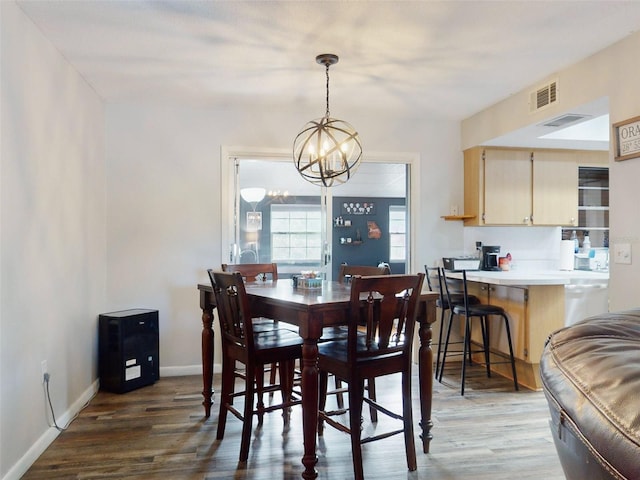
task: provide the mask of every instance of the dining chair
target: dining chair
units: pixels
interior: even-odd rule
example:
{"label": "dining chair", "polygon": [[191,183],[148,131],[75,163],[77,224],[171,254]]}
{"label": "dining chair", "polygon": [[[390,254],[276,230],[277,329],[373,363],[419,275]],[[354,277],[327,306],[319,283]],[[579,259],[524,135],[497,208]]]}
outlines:
{"label": "dining chair", "polygon": [[[263,263],[229,264],[224,263],[220,265],[223,272],[237,272],[241,274],[245,283],[251,283],[264,282],[268,280],[274,281],[278,281],[278,269],[276,263]],[[253,328],[254,332],[272,331],[283,328],[291,331],[298,332],[297,327],[291,324],[287,324],[281,325],[277,319],[259,317],[253,319]],[[275,385],[276,381],[277,363],[273,363],[262,372],[261,379],[268,370],[269,373],[269,385]],[[260,404],[263,402],[262,395],[262,385],[258,393],[258,400]],[[243,378],[245,372],[236,369],[236,375]],[[259,385],[263,384],[257,378]],[[274,393],[270,393],[271,399]]]}
{"label": "dining chair", "polygon": [[[436,292],[440,295],[436,301],[436,307],[440,309],[440,324],[438,336],[438,345],[436,357],[435,372],[435,376],[441,383],[442,377],[440,370],[440,364],[441,352],[443,344],[443,332],[447,329],[447,325],[453,321],[453,313],[449,299],[450,296],[452,304],[464,304],[464,296],[462,292],[454,291],[454,286],[450,286],[450,295],[447,297],[443,284],[443,277],[441,271],[441,267],[431,267],[424,265],[428,290]],[[481,302],[476,296],[470,295],[468,300],[473,304],[477,304]],[[445,323],[446,313],[449,310],[448,323]]]}
{"label": "dining chair", "polygon": [[338,277],[338,283],[349,283],[351,277],[358,275],[363,276],[386,275],[391,273],[389,268],[387,265],[383,266],[379,266],[351,265],[343,263],[340,266]]}
{"label": "dining chair", "polygon": [[[497,305],[482,303],[473,303],[468,294],[468,287],[466,271],[462,271],[463,304],[455,303],[450,290],[448,279],[444,269],[441,270],[443,283],[451,309],[452,316],[458,315],[465,319],[464,333],[462,342],[463,348],[461,352],[455,352],[451,354],[462,355],[461,390],[461,395],[464,395],[467,363],[472,364],[472,353],[484,353],[484,363],[477,362],[486,367],[487,377],[491,378],[491,364],[506,363],[511,363],[512,374],[515,390],[519,390],[516,371],[509,320],[505,309]],[[490,347],[490,327],[489,318],[498,316],[503,319],[509,351],[508,360],[502,361],[491,361],[491,355],[507,358],[507,355],[497,351],[491,352]],[[482,336],[482,350],[472,351],[471,332],[471,322],[473,318],[478,318],[480,322],[480,328]],[[448,354],[448,349],[452,327],[451,320],[447,327],[447,332],[445,341],[439,380],[441,381],[446,359]]]}
{"label": "dining chair", "polygon": [[[318,366],[320,371],[319,382],[319,413],[318,434],[323,435],[324,423],[350,435],[355,480],[364,479],[362,456],[362,444],[386,438],[403,432],[408,470],[413,471],[417,469],[412,413],[411,380],[413,335],[416,321],[417,308],[425,273],[413,275],[383,275],[364,277],[356,276],[352,279],[350,299],[350,319],[347,339],[319,344]],[[369,397],[364,396],[364,380],[392,374],[401,374],[402,414],[396,413]],[[379,412],[402,422],[401,428],[379,432],[362,439],[362,408],[364,402]],[[348,384],[348,424],[340,421],[341,411],[330,411],[326,409],[328,374],[332,374]],[[365,325],[364,336],[360,330],[360,324]]]}
{"label": "dining chair", "polygon": [[[389,275],[391,272],[389,266],[349,265],[343,262],[340,266],[338,277],[338,282],[344,284],[348,284],[355,275],[365,276],[384,275]],[[333,327],[324,327],[321,341],[328,341],[347,338],[347,328],[343,326],[335,326]],[[340,379],[335,377],[335,389],[332,393],[337,394],[338,408],[344,409],[344,402],[342,393],[345,391],[342,386]],[[367,389],[370,397],[375,399],[376,394],[375,389],[375,380],[372,378],[367,381]],[[369,410],[373,421],[377,421],[377,412],[374,408]]]}
{"label": "dining chair", "polygon": [[[295,361],[300,359],[302,354],[302,339],[297,333],[282,329],[267,331],[253,331],[253,317],[243,279],[239,272],[215,272],[209,268],[208,273],[213,287],[220,324],[222,351],[222,381],[218,422],[216,439],[223,440],[228,411],[243,422],[239,460],[244,463],[248,457],[253,415],[257,416],[260,425],[265,413],[277,410],[283,410],[285,430],[289,425],[291,407],[301,403],[299,398],[294,394],[292,378]],[[259,379],[265,365],[278,363],[280,384],[268,386],[265,391],[280,391],[282,398],[281,402],[265,406],[259,404],[254,408],[254,398],[261,388]],[[235,392],[236,375],[235,368],[237,361],[245,366],[244,390]],[[234,406],[234,398],[244,396],[244,406],[242,412]]]}

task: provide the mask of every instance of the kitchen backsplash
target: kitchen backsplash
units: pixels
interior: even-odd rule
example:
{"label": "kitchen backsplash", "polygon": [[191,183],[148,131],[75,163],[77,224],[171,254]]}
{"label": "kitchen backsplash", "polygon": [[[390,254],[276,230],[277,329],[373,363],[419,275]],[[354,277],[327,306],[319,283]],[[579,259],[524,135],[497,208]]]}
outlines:
{"label": "kitchen backsplash", "polygon": [[511,268],[526,271],[556,270],[559,268],[560,246],[562,235],[562,227],[467,227],[463,228],[464,236],[464,255],[473,255],[476,250],[476,242],[480,241],[484,245],[497,245],[501,247],[500,256],[510,253],[512,257]]}

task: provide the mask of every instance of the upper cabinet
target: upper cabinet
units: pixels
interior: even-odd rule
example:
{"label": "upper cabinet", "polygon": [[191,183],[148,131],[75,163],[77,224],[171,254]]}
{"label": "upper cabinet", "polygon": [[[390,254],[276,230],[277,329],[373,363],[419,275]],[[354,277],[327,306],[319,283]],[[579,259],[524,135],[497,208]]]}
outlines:
{"label": "upper cabinet", "polygon": [[504,148],[490,147],[475,147],[464,152],[464,213],[475,217],[465,220],[465,225],[515,225],[577,226],[578,222],[578,166],[582,164],[606,164],[609,152]]}

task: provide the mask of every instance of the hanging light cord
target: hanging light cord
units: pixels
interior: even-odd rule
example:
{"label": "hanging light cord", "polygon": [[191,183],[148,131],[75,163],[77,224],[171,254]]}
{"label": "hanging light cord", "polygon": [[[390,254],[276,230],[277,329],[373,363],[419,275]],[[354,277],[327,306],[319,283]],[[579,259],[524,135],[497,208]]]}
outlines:
{"label": "hanging light cord", "polygon": [[326,119],[330,118],[329,103],[329,70],[330,64],[331,63],[327,62],[325,63],[326,69]]}

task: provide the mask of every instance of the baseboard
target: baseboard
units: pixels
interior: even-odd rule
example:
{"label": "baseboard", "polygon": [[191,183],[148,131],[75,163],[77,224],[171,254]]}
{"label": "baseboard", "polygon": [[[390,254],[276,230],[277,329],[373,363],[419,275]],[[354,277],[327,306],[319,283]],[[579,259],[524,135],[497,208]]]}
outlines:
{"label": "baseboard", "polygon": [[[193,375],[202,375],[202,367],[201,363],[196,365],[178,366],[160,367],[160,377],[186,376]],[[214,365],[214,371],[220,371],[221,365]]]}
{"label": "baseboard", "polygon": [[[7,473],[1,480],[19,480],[28,470],[46,449],[50,446],[60,433],[55,427],[49,427],[37,440],[12,468]],[[70,407],[69,409],[56,419],[56,423],[60,426],[65,426],[72,421],[77,414],[78,414],[97,392],[99,388],[99,379],[92,383]]]}

